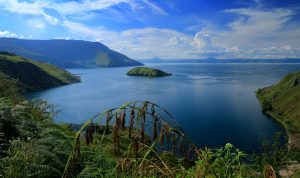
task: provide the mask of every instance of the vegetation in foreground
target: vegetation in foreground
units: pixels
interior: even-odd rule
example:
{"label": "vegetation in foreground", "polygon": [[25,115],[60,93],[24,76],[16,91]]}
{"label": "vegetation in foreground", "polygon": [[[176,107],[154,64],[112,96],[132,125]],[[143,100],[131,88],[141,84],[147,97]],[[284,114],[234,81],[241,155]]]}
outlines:
{"label": "vegetation in foreground", "polygon": [[157,77],[170,76],[171,74],[172,73],[167,73],[161,70],[157,69],[155,69],[147,67],[136,67],[132,69],[127,72],[127,75],[130,76],[140,76],[153,77]]}
{"label": "vegetation in foreground", "polygon": [[[17,89],[12,84],[0,88],[0,177],[41,177],[45,178],[50,177],[274,177],[285,165],[288,159],[285,146],[277,142],[263,143],[261,154],[247,155],[229,143],[224,148],[214,149],[204,148],[199,150],[189,139],[173,118],[166,110],[151,102],[129,102],[118,108],[107,110],[89,119],[77,133],[72,130],[69,125],[56,125],[52,119],[56,112],[54,107],[43,101],[29,102],[19,95]],[[295,155],[294,160],[300,158]],[[100,125],[104,121],[105,125]]]}
{"label": "vegetation in foreground", "polygon": [[264,88],[257,91],[257,96],[262,106],[263,112],[279,121],[284,125],[287,130],[289,134],[290,143],[291,149],[300,150],[300,72],[294,72],[296,73],[291,73],[286,76],[280,81],[276,84],[269,87]]}
{"label": "vegetation in foreground", "polygon": [[15,81],[18,85],[20,87],[25,90],[39,90],[68,84],[78,82],[80,81],[80,78],[64,70],[52,65],[23,58],[12,53],[4,52],[0,52],[0,85],[4,85],[10,81]]}

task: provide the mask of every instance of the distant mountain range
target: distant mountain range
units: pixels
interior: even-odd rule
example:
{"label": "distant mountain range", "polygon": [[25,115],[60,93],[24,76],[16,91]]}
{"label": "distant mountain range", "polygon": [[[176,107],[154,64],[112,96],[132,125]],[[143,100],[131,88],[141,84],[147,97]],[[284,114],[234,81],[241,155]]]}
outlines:
{"label": "distant mountain range", "polygon": [[133,66],[142,66],[143,64],[130,58],[123,54],[117,52],[110,49],[106,46],[98,42],[93,42],[78,40],[29,40],[13,38],[0,38],[0,51],[5,51],[19,55],[23,57],[28,58],[39,61],[48,63],[64,68],[96,67],[110,67]]}
{"label": "distant mountain range", "polygon": [[153,58],[151,59],[139,60],[140,62],[147,63],[300,63],[300,59],[294,58],[273,59],[217,59],[213,58],[201,59],[167,59]]}

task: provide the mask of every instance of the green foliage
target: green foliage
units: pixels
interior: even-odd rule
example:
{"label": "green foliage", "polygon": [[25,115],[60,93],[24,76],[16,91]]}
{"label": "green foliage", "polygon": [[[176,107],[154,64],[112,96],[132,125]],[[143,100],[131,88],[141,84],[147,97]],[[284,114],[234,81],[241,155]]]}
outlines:
{"label": "green foliage", "polygon": [[300,170],[296,171],[294,175],[293,174],[292,178],[299,178],[300,176]]}
{"label": "green foliage", "polygon": [[9,178],[14,177],[61,177],[65,165],[68,158],[68,154],[72,147],[72,132],[60,127],[53,123],[52,119],[55,109],[54,107],[46,102],[42,101],[29,102],[23,99],[9,96],[0,98],[0,176]]}
{"label": "green foliage", "polygon": [[1,76],[0,79],[0,98],[5,98],[9,100],[13,103],[15,104],[19,102],[24,100],[23,95],[22,97],[20,93],[22,92],[17,86],[17,81],[9,80],[5,79],[1,79]]}
{"label": "green foliage", "polygon": [[[3,133],[0,133],[0,160],[1,158],[6,156],[6,154],[8,147],[8,143],[6,139],[5,138]],[[1,164],[0,166],[1,168]]]}
{"label": "green foliage", "polygon": [[58,127],[52,123],[49,112],[42,105],[38,104],[22,103],[23,105],[12,106],[9,110],[12,113],[4,113],[10,122],[10,128],[2,126],[1,131],[5,134],[5,138],[11,140],[6,157],[0,160],[3,164],[1,168],[2,172],[1,173],[3,177],[24,177],[25,174],[28,177],[60,177],[61,175],[68,157],[68,150],[71,150],[71,137]]}
{"label": "green foliage", "polygon": [[261,170],[263,169],[265,165],[272,165],[272,166],[275,170],[279,170],[283,168],[286,164],[288,159],[288,149],[286,145],[282,144],[283,137],[281,133],[276,133],[273,138],[273,139],[270,140],[265,138],[261,139],[259,153],[254,154],[252,157],[253,161],[254,159],[254,163],[253,165],[256,170]]}
{"label": "green foliage", "polygon": [[78,173],[76,177],[81,178],[88,178],[109,177],[116,177],[116,175],[114,169],[116,165],[116,160],[109,155],[110,154],[105,153],[98,149],[99,150],[93,150],[92,148],[85,146],[83,146],[81,153],[81,157],[79,162],[81,166],[79,166],[82,171]]}
{"label": "green foliage", "polygon": [[160,77],[172,75],[169,73],[167,73],[158,69],[156,69],[145,67],[136,67],[127,72],[127,75],[132,76],[139,76],[156,77]]}
{"label": "green foliage", "polygon": [[185,177],[220,177],[224,178],[233,177],[249,177],[249,173],[247,170],[246,164],[241,161],[247,156],[243,152],[236,148],[232,145],[228,143],[224,148],[216,149],[211,149],[207,148],[200,150],[198,157],[198,161],[196,161],[196,165],[189,169],[183,174],[178,175],[178,177],[184,176]]}
{"label": "green foliage", "polygon": [[263,100],[262,103],[262,110],[263,112],[270,111],[273,109],[271,102],[267,100]]}

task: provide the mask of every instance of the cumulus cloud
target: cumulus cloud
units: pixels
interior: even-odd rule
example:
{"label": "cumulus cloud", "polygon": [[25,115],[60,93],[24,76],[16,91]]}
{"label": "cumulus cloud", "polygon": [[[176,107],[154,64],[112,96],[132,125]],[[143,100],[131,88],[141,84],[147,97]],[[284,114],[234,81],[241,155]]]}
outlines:
{"label": "cumulus cloud", "polygon": [[131,57],[141,59],[147,58],[151,58],[157,56],[164,58],[171,58],[175,59],[180,58],[193,58],[206,57],[200,54],[207,52],[211,52],[218,49],[219,47],[212,43],[209,35],[203,32],[199,32],[192,36],[169,29],[148,28],[136,29],[132,29],[126,30],[119,32],[110,31],[102,27],[91,28],[79,23],[68,21],[64,21],[64,26],[68,28],[71,32],[78,36],[84,36],[85,38],[104,43],[113,49],[119,51],[128,55]]}
{"label": "cumulus cloud", "polygon": [[0,37],[12,37],[13,38],[18,37],[18,35],[9,31],[0,31]]}

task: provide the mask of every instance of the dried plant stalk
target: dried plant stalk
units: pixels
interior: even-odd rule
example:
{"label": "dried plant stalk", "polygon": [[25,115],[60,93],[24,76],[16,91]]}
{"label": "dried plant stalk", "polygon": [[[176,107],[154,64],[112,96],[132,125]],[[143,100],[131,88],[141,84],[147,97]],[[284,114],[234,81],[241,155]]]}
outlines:
{"label": "dried plant stalk", "polygon": [[134,154],[136,158],[138,156],[139,148],[138,138],[139,140],[138,135],[137,133],[134,138]]}
{"label": "dried plant stalk", "polygon": [[141,121],[142,119],[141,124],[141,131],[140,129],[141,142],[144,143],[145,139],[145,123],[146,117],[147,103],[145,103],[141,111]]}
{"label": "dried plant stalk", "polygon": [[264,171],[264,178],[276,178],[276,174],[275,171],[272,166],[268,165],[267,164],[264,168],[263,173]]}
{"label": "dried plant stalk", "polygon": [[153,123],[153,141],[155,141],[157,137],[157,133],[158,129],[157,131],[158,127],[157,129],[158,126],[157,125],[158,119],[155,115],[155,109],[153,104],[151,109],[152,111],[151,115],[152,113]]}
{"label": "dried plant stalk", "polygon": [[107,113],[106,117],[106,121],[105,132],[108,133],[110,132],[110,128],[109,123],[111,117],[112,111],[113,110],[109,110]]}
{"label": "dried plant stalk", "polygon": [[170,128],[168,124],[163,125],[165,126],[165,132],[166,136],[167,144],[170,144]]}
{"label": "dried plant stalk", "polygon": [[114,146],[115,152],[116,154],[120,153],[120,140],[119,129],[121,124],[121,120],[119,116],[118,117],[118,113],[117,112],[115,116],[116,120],[114,128],[113,136],[114,142]]}
{"label": "dried plant stalk", "polygon": [[125,130],[126,114],[126,111],[124,110],[121,114],[121,126],[122,130]]}
{"label": "dried plant stalk", "polygon": [[172,135],[172,146],[173,154],[176,154],[176,148],[177,150],[176,141],[176,135],[174,132]]}
{"label": "dried plant stalk", "polygon": [[131,111],[130,115],[129,128],[129,138],[131,138],[131,135],[134,123],[135,115],[134,108],[132,108]]}
{"label": "dried plant stalk", "polygon": [[183,155],[185,151],[185,147],[182,136],[179,143],[179,152],[182,156]]}
{"label": "dried plant stalk", "polygon": [[159,139],[160,143],[160,147],[163,147],[164,141],[164,137],[165,135],[164,134],[165,130],[164,132],[165,127],[161,127],[160,125],[160,138]]}
{"label": "dried plant stalk", "polygon": [[141,138],[141,142],[144,143],[145,139],[145,118],[142,116],[141,128],[140,133]]}
{"label": "dried plant stalk", "polygon": [[85,142],[86,140],[86,145],[88,145],[92,143],[93,141],[93,135],[95,130],[95,126],[92,124],[86,129]]}

